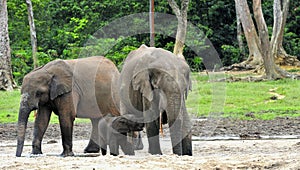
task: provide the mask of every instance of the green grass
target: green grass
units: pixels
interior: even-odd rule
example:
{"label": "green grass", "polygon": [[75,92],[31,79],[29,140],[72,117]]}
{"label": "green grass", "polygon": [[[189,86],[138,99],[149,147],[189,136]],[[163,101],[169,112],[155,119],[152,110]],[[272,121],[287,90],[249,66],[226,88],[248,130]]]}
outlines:
{"label": "green grass", "polygon": [[[192,76],[193,86],[193,90],[189,93],[188,98],[186,103],[188,112],[198,117],[203,116],[207,117],[208,116],[216,117],[220,116],[225,117],[231,117],[241,119],[254,119],[246,115],[251,115],[257,119],[265,119],[263,120],[273,119],[277,117],[296,117],[300,116],[300,97],[299,93],[300,89],[300,81],[287,79],[275,81],[255,82],[236,82],[232,83],[218,82],[208,82],[216,76],[219,78],[223,76],[213,75],[209,76],[205,74],[194,73]],[[17,122],[18,113],[20,98],[20,90],[14,90],[16,91],[8,92],[0,91],[0,123]],[[270,89],[274,89],[272,91],[285,97],[283,99],[271,100],[271,97],[275,95],[270,93]],[[51,119],[51,123],[58,123],[58,119],[56,115],[52,114]],[[77,123],[85,122],[89,122],[89,119],[76,119]],[[33,112],[30,116],[30,121],[34,121]]]}
{"label": "green grass", "polygon": [[0,91],[0,123],[16,122],[18,116],[18,112],[20,99],[20,91],[18,90],[14,90],[16,91],[8,92]]}
{"label": "green grass", "polygon": [[[13,90],[15,91],[8,92],[4,91],[0,91],[0,123],[12,123],[17,122],[18,118],[19,107],[20,99],[20,90]],[[59,123],[58,116],[53,113],[52,112],[50,123]],[[88,119],[75,119],[75,123],[83,123],[90,122],[90,120]],[[29,119],[30,122],[34,122],[34,114],[35,113],[31,112]]]}
{"label": "green grass", "polygon": [[[288,79],[284,79],[276,81],[252,82],[242,82],[226,83],[222,82],[208,83],[208,75],[193,74],[193,92],[188,96],[187,105],[188,111],[198,116],[211,116],[234,117],[241,119],[251,119],[246,114],[251,114],[255,116],[255,118],[262,119],[272,119],[283,116],[293,117],[300,116],[300,98],[299,94],[300,88],[300,81]],[[272,100],[271,97],[275,95],[270,93],[270,90],[277,94],[284,96],[283,99]],[[218,91],[213,93],[214,89],[219,89]],[[225,94],[226,101],[224,98]]]}

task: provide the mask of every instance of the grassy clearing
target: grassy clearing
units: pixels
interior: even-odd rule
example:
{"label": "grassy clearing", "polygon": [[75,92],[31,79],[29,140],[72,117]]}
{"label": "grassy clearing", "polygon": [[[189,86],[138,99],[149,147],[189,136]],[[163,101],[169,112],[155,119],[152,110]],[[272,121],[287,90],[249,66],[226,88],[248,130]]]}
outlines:
{"label": "grassy clearing", "polygon": [[[188,112],[196,116],[214,116],[231,117],[241,119],[251,119],[255,118],[260,119],[272,119],[276,117],[286,116],[291,117],[296,117],[300,116],[300,98],[299,94],[300,88],[300,81],[285,79],[277,81],[255,82],[243,82],[227,83],[221,82],[217,83],[209,82],[209,80],[218,75],[211,75],[209,76],[205,74],[194,73],[192,77],[193,83],[193,90],[188,94],[187,104]],[[20,90],[16,90],[12,92],[6,92],[0,91],[0,123],[17,122],[18,113],[20,98]],[[53,114],[51,118],[51,123],[58,123],[57,116]],[[89,122],[89,119],[76,119],[77,123],[85,122]],[[31,121],[35,120],[32,113],[29,120]]]}
{"label": "grassy clearing", "polygon": [[[18,118],[19,105],[20,101],[20,90],[15,90],[11,92],[0,91],[0,123],[12,123],[17,122]],[[50,123],[58,123],[58,116],[52,113]],[[75,123],[81,123],[90,122],[90,120],[88,119],[77,119],[76,118]],[[34,119],[34,114],[32,111],[29,117],[29,118],[30,123],[31,122],[33,122],[35,118]]]}
{"label": "grassy clearing", "polygon": [[[241,119],[250,119],[254,117],[260,119],[272,119],[276,117],[284,116],[293,117],[300,116],[300,97],[298,93],[300,89],[300,81],[285,79],[276,81],[256,82],[245,82],[223,83],[222,82],[216,83],[208,83],[208,75],[193,74],[193,92],[188,96],[187,105],[189,112],[199,116],[212,116],[233,117]],[[225,89],[222,91],[212,92],[217,89]],[[225,94],[226,101],[224,98]]]}
{"label": "grassy clearing", "polygon": [[17,115],[19,107],[20,97],[20,91],[18,90],[14,90],[16,91],[8,92],[0,91],[0,123],[12,122],[16,122],[17,120]]}

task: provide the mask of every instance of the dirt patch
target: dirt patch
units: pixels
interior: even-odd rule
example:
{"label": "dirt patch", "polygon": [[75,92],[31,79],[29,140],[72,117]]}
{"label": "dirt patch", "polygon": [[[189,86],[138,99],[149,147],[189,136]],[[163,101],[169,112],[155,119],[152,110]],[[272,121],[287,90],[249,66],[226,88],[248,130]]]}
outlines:
{"label": "dirt patch", "polygon": [[[297,138],[300,134],[300,118],[279,118],[271,121],[255,120],[248,121],[246,120],[222,119],[202,119],[193,121],[193,133],[195,141],[193,141],[193,157],[186,156],[180,157],[172,154],[171,143],[168,134],[168,128],[164,126],[164,132],[165,136],[161,138],[161,144],[164,155],[160,156],[150,155],[147,152],[147,142],[145,137],[143,138],[145,147],[142,151],[136,151],[136,156],[129,156],[121,155],[117,157],[110,156],[88,155],[83,154],[83,149],[87,145],[90,133],[91,124],[76,124],[74,128],[74,151],[77,156],[74,157],[62,158],[58,156],[62,149],[60,137],[60,130],[58,124],[50,124],[45,135],[42,147],[44,155],[32,157],[30,154],[31,150],[31,142],[32,138],[33,124],[29,123],[27,131],[25,147],[24,146],[23,157],[17,158],[14,156],[16,147],[16,124],[4,124],[0,125],[0,136],[1,140],[0,149],[0,156],[1,162],[0,169],[296,169],[300,167],[300,139]],[[282,136],[294,138],[295,139],[281,139],[265,140],[267,136]],[[241,140],[215,140],[216,139],[222,139],[222,137],[235,137]],[[208,140],[196,140],[201,137]],[[215,137],[213,142],[210,137]]]}
{"label": "dirt patch", "polygon": [[[274,120],[240,120],[227,118],[217,119],[204,118],[200,119],[194,119],[193,122],[192,132],[193,136],[200,137],[207,137],[230,136],[257,136],[282,136],[291,135],[295,136],[300,135],[300,117],[294,118],[283,117],[281,118],[277,118]],[[85,140],[89,139],[90,135],[91,124],[87,123],[80,123],[74,125],[74,131],[73,140]],[[17,135],[16,124],[0,124],[0,137],[2,141],[9,140],[16,140]],[[61,137],[59,124],[50,124],[44,136],[44,140],[48,141],[52,139],[56,140],[60,140]],[[29,123],[26,132],[26,140],[32,140],[33,128],[33,123]],[[168,134],[168,126],[164,126],[164,133]]]}

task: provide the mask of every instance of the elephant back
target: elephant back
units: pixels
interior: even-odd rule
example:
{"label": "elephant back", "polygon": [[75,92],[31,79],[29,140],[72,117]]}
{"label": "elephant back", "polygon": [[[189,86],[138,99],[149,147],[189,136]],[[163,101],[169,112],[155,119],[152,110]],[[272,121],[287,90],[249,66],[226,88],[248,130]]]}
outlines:
{"label": "elephant back", "polygon": [[77,117],[86,118],[98,118],[110,113],[114,115],[120,115],[120,110],[119,106],[120,100],[119,96],[117,92],[117,81],[119,78],[120,74],[117,68],[112,61],[104,57],[100,56],[93,56],[95,57],[90,57],[72,60],[66,60],[72,69],[73,73],[73,98],[79,100],[74,102],[77,103],[75,107],[76,109]]}

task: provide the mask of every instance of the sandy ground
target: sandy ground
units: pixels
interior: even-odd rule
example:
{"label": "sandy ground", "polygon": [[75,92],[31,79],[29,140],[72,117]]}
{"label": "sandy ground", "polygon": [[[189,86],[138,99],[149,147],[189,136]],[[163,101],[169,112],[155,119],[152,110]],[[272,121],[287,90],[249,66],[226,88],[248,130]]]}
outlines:
{"label": "sandy ground", "polygon": [[147,143],[145,138],[143,138],[145,146],[143,150],[137,151],[135,156],[126,156],[122,154],[116,157],[112,156],[101,156],[98,154],[83,154],[83,150],[89,141],[85,140],[78,140],[74,141],[74,151],[77,156],[64,158],[57,155],[63,150],[60,142],[51,144],[47,144],[47,139],[43,145],[43,155],[35,156],[30,155],[31,150],[30,141],[27,141],[23,152],[23,156],[18,158],[14,156],[16,147],[16,141],[9,141],[1,142],[0,149],[0,158],[1,160],[0,169],[123,169],[121,170],[130,169],[191,169],[299,169],[300,165],[300,139],[263,140],[228,140],[206,141],[193,141],[193,156],[178,156],[171,154],[171,143],[169,138],[165,137],[161,139],[161,144],[164,155],[151,155],[147,153]]}
{"label": "sandy ground", "polygon": [[[143,136],[144,149],[136,152],[136,156],[126,156],[122,154],[116,157],[110,156],[101,156],[98,154],[82,154],[88,142],[91,127],[90,124],[75,124],[74,128],[73,143],[73,150],[76,156],[63,158],[58,156],[62,151],[59,124],[51,124],[48,128],[44,137],[42,148],[44,155],[34,156],[30,155],[33,128],[33,124],[29,122],[26,134],[26,141],[22,157],[15,157],[16,145],[16,124],[0,124],[0,158],[1,160],[0,169],[103,169],[120,169],[124,170],[131,169],[137,170],[142,169],[176,169],[180,170],[185,169],[213,169],[217,170],[232,169],[300,169],[300,118],[291,119],[289,118],[280,118],[270,121],[254,120],[250,121],[230,119],[210,120],[203,119],[194,122],[192,132],[194,136],[193,147],[193,156],[177,156],[172,154],[171,143],[168,134],[168,128],[164,128],[164,137],[161,137],[161,146],[164,155],[151,155],[147,153],[147,140]],[[294,138],[292,139],[267,139],[268,137],[277,138]],[[223,140],[225,139],[239,139],[237,140]]]}

